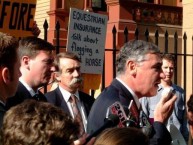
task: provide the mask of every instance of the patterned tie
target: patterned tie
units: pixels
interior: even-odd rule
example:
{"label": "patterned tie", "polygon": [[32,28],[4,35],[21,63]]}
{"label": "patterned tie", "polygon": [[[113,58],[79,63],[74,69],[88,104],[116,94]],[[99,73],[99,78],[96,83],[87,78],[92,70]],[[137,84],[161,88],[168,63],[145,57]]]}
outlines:
{"label": "patterned tie", "polygon": [[136,123],[137,127],[139,124],[139,118],[140,112],[135,102],[132,100],[132,101],[129,108],[131,109],[129,109],[131,113],[133,118]]}
{"label": "patterned tie", "polygon": [[77,104],[77,100],[76,96],[72,94],[70,98],[70,102],[72,107],[72,110],[74,114],[74,118],[79,124],[80,128],[80,132],[79,137],[82,136],[85,132],[83,123],[80,111],[79,110]]}

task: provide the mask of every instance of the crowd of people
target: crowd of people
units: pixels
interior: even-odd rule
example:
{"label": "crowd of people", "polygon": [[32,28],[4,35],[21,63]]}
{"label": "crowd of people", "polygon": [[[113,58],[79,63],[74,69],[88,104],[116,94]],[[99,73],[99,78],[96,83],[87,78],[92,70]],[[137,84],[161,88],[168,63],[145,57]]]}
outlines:
{"label": "crowd of people", "polygon": [[[23,37],[19,40],[8,34],[0,33],[0,129],[0,144],[5,145],[74,145],[137,145],[141,144],[146,145],[170,145],[172,141],[172,137],[167,128],[168,125],[174,124],[182,134],[187,143],[189,135],[193,136],[193,94],[188,101],[186,110],[184,91],[180,86],[173,84],[172,77],[174,72],[175,62],[174,57],[170,54],[161,55],[159,48],[155,44],[141,40],[132,40],[124,44],[117,55],[116,64],[116,77],[108,87],[103,90],[96,100],[89,95],[81,91],[82,79],[80,66],[81,62],[78,56],[71,52],[64,52],[54,55],[54,46],[50,43],[36,36]],[[53,73],[58,85],[54,90],[43,93],[38,89],[48,84]],[[114,119],[109,117],[112,114],[119,118],[118,124]],[[171,95],[165,90],[174,90]],[[119,111],[126,116],[120,118]],[[118,101],[120,106],[115,106]],[[121,122],[123,127],[118,127]],[[117,112],[114,110],[119,109]]]}

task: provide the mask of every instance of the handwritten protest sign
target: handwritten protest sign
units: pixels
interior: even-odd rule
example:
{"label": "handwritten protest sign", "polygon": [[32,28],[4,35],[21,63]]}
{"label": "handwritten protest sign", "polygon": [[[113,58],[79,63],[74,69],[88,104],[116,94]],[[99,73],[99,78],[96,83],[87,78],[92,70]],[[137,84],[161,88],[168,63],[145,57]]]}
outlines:
{"label": "handwritten protest sign", "polygon": [[22,37],[32,35],[31,30],[32,24],[33,26],[33,21],[35,13],[36,4],[36,0],[0,0],[0,31],[2,32],[9,33],[14,36],[17,37]]}
{"label": "handwritten protest sign", "polygon": [[81,10],[73,8],[71,8],[70,13],[69,25],[68,32],[67,51],[70,51],[76,54],[80,57],[81,61],[81,72],[84,73],[97,74],[101,74],[103,69],[104,51],[106,35],[107,17],[106,15],[102,15]]}

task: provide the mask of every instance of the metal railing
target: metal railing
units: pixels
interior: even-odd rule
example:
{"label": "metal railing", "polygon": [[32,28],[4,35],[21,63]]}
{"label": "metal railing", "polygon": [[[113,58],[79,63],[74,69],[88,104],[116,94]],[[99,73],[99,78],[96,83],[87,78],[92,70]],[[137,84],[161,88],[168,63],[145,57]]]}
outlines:
{"label": "metal railing", "polygon": [[[170,49],[172,48],[169,49],[169,35],[167,30],[166,29],[164,36],[164,53],[168,53],[168,52],[174,55],[177,64],[176,64],[174,76],[174,83],[177,84],[178,80],[178,75],[177,71],[179,66],[178,63],[179,56],[183,57],[183,65],[182,63],[184,75],[183,76],[183,87],[186,92],[187,74],[187,56],[191,56],[192,58],[192,63],[193,61],[193,55],[191,54],[187,54],[187,36],[185,32],[184,34],[182,40],[179,38],[177,32],[174,33],[173,38],[173,44],[174,48]],[[120,50],[116,48],[117,31],[115,25],[112,30],[113,38],[113,48],[111,49],[105,49],[105,52],[110,51],[108,52],[112,52],[113,60],[113,69],[112,74],[113,72],[113,78],[117,77],[116,76],[116,68],[115,64],[116,60],[116,53]],[[56,42],[55,46],[56,50],[56,54],[60,52],[60,48],[66,48],[66,46],[60,46],[60,26],[59,22],[57,22],[55,28],[55,35]],[[160,36],[159,35],[159,31],[157,30],[155,31],[154,40],[155,42],[152,43],[156,43],[154,44],[159,45],[160,41],[159,40]],[[46,19],[45,22],[43,26],[44,28],[44,38],[47,42],[47,37],[48,25]],[[124,32],[124,42],[130,41],[128,39],[129,32],[127,27],[125,27]],[[147,28],[144,33],[145,42],[146,41],[150,41],[149,31]],[[101,89],[103,90],[105,87],[105,69],[103,70],[102,81],[102,85]],[[134,36],[135,34],[134,39],[139,39],[140,34],[138,28],[136,28],[135,31]],[[182,45],[180,48],[178,46],[178,42],[179,40],[182,41],[183,47],[183,50],[178,50],[181,49],[182,49]],[[178,53],[180,52],[184,51],[183,52],[185,53]],[[104,59],[106,59],[105,56]],[[105,68],[105,67],[106,66],[102,67]],[[173,50],[172,52],[170,51]],[[192,81],[193,83],[193,78]]]}

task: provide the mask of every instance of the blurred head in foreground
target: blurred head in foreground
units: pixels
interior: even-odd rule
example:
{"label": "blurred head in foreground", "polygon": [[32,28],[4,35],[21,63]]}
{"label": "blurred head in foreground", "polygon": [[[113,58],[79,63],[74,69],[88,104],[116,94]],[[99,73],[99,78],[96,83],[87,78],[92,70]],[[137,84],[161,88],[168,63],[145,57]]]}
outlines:
{"label": "blurred head in foreground", "polygon": [[95,145],[149,145],[149,141],[147,136],[141,132],[141,130],[134,128],[128,127],[130,128],[111,128],[106,130],[102,132],[96,140],[94,144]]}
{"label": "blurred head in foreground", "polygon": [[73,137],[79,132],[77,123],[75,123],[69,115],[63,112],[63,110],[48,103],[42,102],[38,102],[34,100],[29,99],[20,104],[16,106],[11,108],[6,114],[4,118],[2,132],[2,139],[3,145],[22,145],[20,144],[27,145],[67,145],[71,144],[74,139]]}

